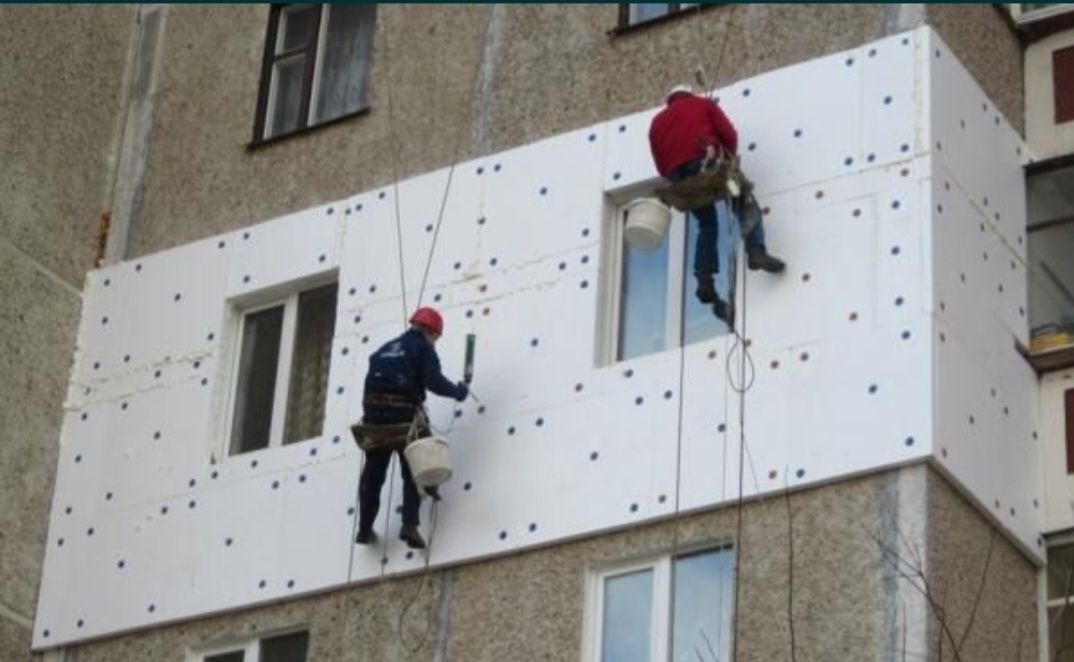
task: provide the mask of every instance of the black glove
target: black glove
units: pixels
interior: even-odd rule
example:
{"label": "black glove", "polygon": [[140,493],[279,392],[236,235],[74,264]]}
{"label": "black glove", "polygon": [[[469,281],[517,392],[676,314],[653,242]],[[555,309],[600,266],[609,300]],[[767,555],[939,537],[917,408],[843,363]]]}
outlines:
{"label": "black glove", "polygon": [[458,382],[456,386],[457,392],[455,399],[460,402],[465,401],[469,394],[469,387],[463,382]]}

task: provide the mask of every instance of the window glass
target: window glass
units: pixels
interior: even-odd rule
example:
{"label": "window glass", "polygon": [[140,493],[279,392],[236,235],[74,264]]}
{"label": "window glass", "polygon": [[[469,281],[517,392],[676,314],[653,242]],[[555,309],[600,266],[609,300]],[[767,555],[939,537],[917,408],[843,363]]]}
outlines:
{"label": "window glass", "polygon": [[618,359],[623,360],[666,349],[666,319],[668,288],[669,240],[671,233],[667,232],[658,248],[647,250],[633,247],[623,238]]}
{"label": "window glass", "polygon": [[284,444],[316,437],[321,434],[336,312],[337,284],[331,285],[301,293],[299,298],[297,330],[292,361],[286,429]]}
{"label": "window glass", "polygon": [[604,580],[604,594],[602,638],[602,662],[648,662],[650,658],[653,585],[653,570],[648,569],[611,577]]}
{"label": "window glass", "polygon": [[368,69],[372,31],[375,15],[375,4],[338,4],[326,6],[329,13],[327,33],[321,58],[321,68],[314,123],[323,122],[361,109],[365,102],[365,75]]}
{"label": "window glass", "polygon": [[672,662],[694,662],[698,660],[725,660],[730,658],[730,617],[733,601],[733,553],[729,550],[717,550],[680,557],[675,560],[673,569]]}
{"label": "window glass", "polygon": [[301,106],[306,55],[299,54],[277,62],[274,66],[275,93],[274,92],[270,135],[277,135],[291,131],[298,127],[301,119]]}
{"label": "window glass", "polygon": [[666,3],[662,4],[658,3],[639,3],[631,5],[632,19],[632,23],[638,23],[660,17],[669,13],[670,5]]}
{"label": "window glass", "polygon": [[244,662],[244,651],[241,650],[237,651],[209,656],[204,658],[204,662]]}
{"label": "window glass", "polygon": [[281,337],[284,307],[282,305],[246,315],[244,323],[233,420],[232,441],[233,452],[242,453],[267,447],[269,443]]}
{"label": "window glass", "polygon": [[1069,259],[1074,253],[1074,166],[1036,174],[1027,180],[1028,234],[1028,255],[1030,263],[1029,319],[1034,338],[1034,349],[1048,349],[1071,344],[1074,339],[1074,260]]}
{"label": "window glass", "polygon": [[1074,544],[1051,547],[1048,551],[1048,565],[1047,569],[1048,585],[1047,596],[1049,600],[1063,597],[1067,595],[1074,595]]}
{"label": "window glass", "polygon": [[[683,343],[690,344],[729,332],[727,325],[715,316],[711,304],[703,304],[695,297],[694,257],[699,229],[697,219],[692,215],[686,215],[689,220],[685,250],[682,301],[684,313],[683,328]],[[719,221],[718,262],[720,271],[715,276],[716,289],[721,299],[726,302],[731,300],[731,275],[730,261],[733,257],[733,248],[737,239],[732,233],[734,229],[728,221],[725,204],[721,202],[717,207]]]}
{"label": "window glass", "polygon": [[278,53],[284,53],[294,50],[308,47],[318,15],[315,7],[308,6],[285,10],[281,15],[281,28],[282,36]]}
{"label": "window glass", "polygon": [[1028,226],[1032,227],[1046,222],[1069,218],[1074,218],[1074,165],[1032,175],[1027,181]]}
{"label": "window glass", "polygon": [[1049,657],[1049,662],[1074,662],[1074,603],[1068,606],[1060,605],[1048,609],[1050,649],[1052,653]]}
{"label": "window glass", "polygon": [[280,636],[263,639],[260,643],[260,662],[306,662],[309,640],[309,632],[299,632]]}

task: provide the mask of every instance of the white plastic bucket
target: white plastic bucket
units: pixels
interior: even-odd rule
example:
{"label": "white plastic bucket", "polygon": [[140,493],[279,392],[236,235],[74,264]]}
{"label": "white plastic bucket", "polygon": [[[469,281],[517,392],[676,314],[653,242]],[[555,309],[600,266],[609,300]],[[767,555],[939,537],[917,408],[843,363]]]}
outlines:
{"label": "white plastic bucket", "polygon": [[627,221],[625,229],[625,238],[631,246],[639,249],[650,250],[657,248],[661,243],[670,223],[671,215],[670,209],[656,199],[650,198],[637,198],[627,206]]}
{"label": "white plastic bucket", "polygon": [[448,444],[446,440],[440,437],[433,436],[419,439],[406,446],[404,453],[415,481],[419,485],[423,487],[430,487],[439,485],[449,480],[452,475],[448,451]]}

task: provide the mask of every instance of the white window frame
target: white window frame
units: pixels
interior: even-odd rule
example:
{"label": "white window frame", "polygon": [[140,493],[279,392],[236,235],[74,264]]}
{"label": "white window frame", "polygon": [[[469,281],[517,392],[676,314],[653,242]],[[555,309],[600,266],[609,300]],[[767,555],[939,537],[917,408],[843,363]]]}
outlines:
{"label": "white window frame", "polygon": [[[305,632],[310,638],[310,629],[308,625],[304,625],[267,633],[263,633],[253,638],[235,638],[229,639],[222,643],[217,643],[207,647],[198,649],[187,649],[186,662],[205,662],[209,657],[242,651],[244,655],[243,662],[260,662],[261,642],[267,639]],[[307,650],[307,661],[309,656]]]}
{"label": "white window frame", "polygon": [[[606,580],[644,570],[652,570],[653,574],[650,634],[650,662],[666,662],[671,652],[673,588],[673,563],[678,559],[697,554],[721,552],[738,553],[733,545],[726,541],[686,547],[658,556],[591,570],[587,584],[586,608],[584,625],[583,660],[587,662],[600,662],[602,658],[604,612],[604,586]],[[731,604],[727,617],[732,619],[737,605]],[[732,573],[731,581],[737,582],[738,578]],[[732,628],[731,637],[736,636]]]}
{"label": "white window frame", "polygon": [[[622,292],[622,275],[625,246],[625,225],[629,202],[615,205],[607,227],[604,254],[604,282],[603,323],[599,338],[598,364],[606,366],[634,359],[618,359],[619,352]],[[671,222],[668,229],[669,251],[665,317],[665,342],[662,351],[678,348],[681,344],[682,334],[684,288],[686,287],[685,267],[690,248],[686,246],[687,230],[687,218],[685,213],[672,209]]]}
{"label": "white window frame", "polygon": [[1007,4],[1012,18],[1020,25],[1024,25],[1038,21],[1048,19],[1074,10],[1074,3],[1056,3],[1054,6],[1045,8],[1028,11],[1022,9],[1021,3]]}
{"label": "white window frame", "polygon": [[[281,8],[273,46],[273,56],[278,55],[283,47],[283,42],[286,31],[286,22],[290,14],[321,4],[320,20],[316,46],[312,55],[314,59],[309,103],[304,126],[277,134],[270,134],[275,115],[278,90],[277,66],[274,62],[271,66],[266,106],[264,110],[264,119],[258,140],[266,140],[288,135],[293,132],[315,127],[325,123],[315,121],[318,115],[321,79],[328,28],[333,8],[333,3],[300,3]],[[370,75],[371,63],[367,61],[366,69],[362,74],[364,79]],[[363,86],[368,86],[368,80],[363,80]],[[371,57],[373,44],[369,45]],[[371,31],[370,39],[374,39]]]}
{"label": "white window frame", "polygon": [[[1042,662],[1051,662],[1050,623],[1049,610],[1056,607],[1061,607],[1069,600],[1068,609],[1074,609],[1074,595],[1048,599],[1048,574],[1050,570],[1049,565],[1046,563],[1039,573],[1038,590],[1038,602],[1041,606],[1039,610],[1040,653],[1039,657]],[[1046,552],[1055,547],[1064,547],[1074,544],[1074,531],[1067,532],[1050,537],[1046,541]]]}
{"label": "white window frame", "polygon": [[594,574],[590,594],[591,634],[588,660],[599,662],[602,658],[605,582],[610,579],[646,570],[652,570],[652,602],[650,606],[650,660],[665,660],[670,647],[670,628],[671,556],[669,555],[657,559],[609,569]]}
{"label": "white window frame", "polygon": [[[268,96],[268,103],[265,109],[265,119],[261,139],[268,139],[275,113],[278,88],[277,72],[278,66],[274,63],[271,69]],[[315,62],[314,78],[311,91],[310,110],[307,118],[307,126],[309,126],[309,117],[313,117],[314,94],[318,85],[317,75],[320,70],[321,53],[323,48],[324,35],[323,31],[327,24],[327,17],[330,4],[326,4],[321,12],[321,21],[317,47],[313,55]],[[283,46],[283,42],[286,31],[286,23],[289,15],[301,10],[311,7],[315,3],[303,3],[287,6],[280,10],[280,23],[277,28],[273,48],[273,54],[278,56]]]}
{"label": "white window frame", "polygon": [[[336,273],[332,272],[329,277],[317,278],[289,287],[286,294],[275,296],[269,299],[262,298],[244,305],[232,305],[235,332],[230,343],[231,352],[224,422],[221,434],[221,456],[225,459],[237,458],[282,447],[286,426],[287,411],[289,402],[291,371],[296,340],[300,296],[306,292],[339,282]],[[280,351],[277,365],[272,417],[268,446],[254,451],[236,453],[233,427],[245,328],[248,315],[283,305],[284,309],[281,325]],[[337,314],[339,304],[337,291]]]}

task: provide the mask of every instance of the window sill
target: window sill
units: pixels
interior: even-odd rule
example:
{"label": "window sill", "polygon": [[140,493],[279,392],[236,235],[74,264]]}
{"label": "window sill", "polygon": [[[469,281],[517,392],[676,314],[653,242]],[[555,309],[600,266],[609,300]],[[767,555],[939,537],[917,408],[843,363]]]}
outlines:
{"label": "window sill", "polygon": [[694,15],[723,5],[727,3],[706,3],[647,20],[623,26],[619,26],[607,31],[607,35],[611,37],[616,37],[640,31],[650,27],[679,20],[689,15]]}
{"label": "window sill", "polygon": [[1038,373],[1042,373],[1074,367],[1074,343],[1042,350],[1032,351],[1028,356],[1030,363]]}
{"label": "window sill", "polygon": [[286,133],[259,140],[254,140],[247,144],[247,151],[254,151],[294,137],[304,135],[351,120],[358,117],[368,114],[371,110],[371,106],[366,106],[356,111],[341,116],[325,122],[310,126],[305,127]]}

